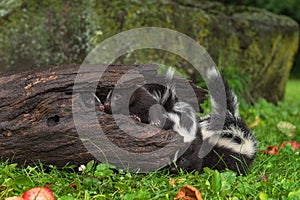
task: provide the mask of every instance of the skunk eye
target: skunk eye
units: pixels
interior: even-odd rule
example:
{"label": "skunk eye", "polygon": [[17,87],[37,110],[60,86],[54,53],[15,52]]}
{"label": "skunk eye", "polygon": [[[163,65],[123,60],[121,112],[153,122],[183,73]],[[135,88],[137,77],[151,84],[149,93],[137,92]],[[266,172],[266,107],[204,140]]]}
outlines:
{"label": "skunk eye", "polygon": [[222,137],[225,138],[229,138],[229,139],[234,137],[232,133],[226,132],[222,134]]}
{"label": "skunk eye", "polygon": [[242,143],[242,139],[239,137],[235,136],[234,138],[233,136],[233,139],[236,143],[241,144]]}
{"label": "skunk eye", "polygon": [[184,157],[180,158],[179,162],[182,166],[187,167],[190,163],[188,159]]}

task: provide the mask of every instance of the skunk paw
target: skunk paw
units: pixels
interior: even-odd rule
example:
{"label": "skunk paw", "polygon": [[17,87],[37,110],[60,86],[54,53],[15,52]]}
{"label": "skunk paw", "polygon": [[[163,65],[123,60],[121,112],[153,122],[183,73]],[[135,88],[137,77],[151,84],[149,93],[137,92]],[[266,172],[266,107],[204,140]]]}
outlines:
{"label": "skunk paw", "polygon": [[161,121],[158,119],[154,120],[153,119],[150,123],[150,125],[154,126],[155,127],[159,127],[157,128],[161,127]]}
{"label": "skunk paw", "polygon": [[140,117],[136,115],[132,115],[135,120],[139,122],[141,122],[141,118]]}

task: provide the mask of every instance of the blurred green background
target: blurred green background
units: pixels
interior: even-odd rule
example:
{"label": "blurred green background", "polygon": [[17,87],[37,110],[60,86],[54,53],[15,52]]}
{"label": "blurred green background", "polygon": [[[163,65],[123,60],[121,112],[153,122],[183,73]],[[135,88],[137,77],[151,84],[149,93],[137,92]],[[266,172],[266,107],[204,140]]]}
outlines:
{"label": "blurred green background", "polygon": [[[179,0],[175,1],[143,1],[127,0],[121,1],[89,0],[59,0],[55,1],[51,0],[0,0],[0,71],[11,69],[13,70],[27,68],[35,66],[57,65],[73,63],[81,63],[89,51],[103,40],[119,32],[133,28],[146,26],[161,26],[161,19],[165,20],[165,27],[177,29],[183,29],[171,23],[172,8],[161,10],[160,7],[166,3],[170,4],[175,3],[187,6],[204,1],[183,1]],[[288,15],[300,23],[300,5],[298,0],[289,0],[285,1],[277,0],[218,0],[224,4],[252,6],[263,8],[278,14]],[[300,68],[298,67],[300,63],[300,55],[298,52],[292,72],[292,77],[300,77]],[[187,17],[182,14],[182,18]]]}
{"label": "blurred green background", "polygon": [[[300,1],[298,0],[288,0],[284,1],[278,0],[217,0],[220,2],[230,5],[240,5],[251,6],[261,8],[268,10],[277,14],[289,16],[298,22],[299,25],[300,21]],[[291,73],[291,78],[300,78],[300,52],[298,49],[298,52],[295,58],[295,60]]]}

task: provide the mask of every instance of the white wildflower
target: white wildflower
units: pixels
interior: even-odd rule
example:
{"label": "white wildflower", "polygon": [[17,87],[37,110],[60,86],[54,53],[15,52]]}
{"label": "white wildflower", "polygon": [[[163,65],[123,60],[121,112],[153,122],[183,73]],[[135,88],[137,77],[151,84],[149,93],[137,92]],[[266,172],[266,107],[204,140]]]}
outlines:
{"label": "white wildflower", "polygon": [[78,169],[78,171],[80,171],[84,172],[86,170],[86,166],[84,165],[80,165]]}

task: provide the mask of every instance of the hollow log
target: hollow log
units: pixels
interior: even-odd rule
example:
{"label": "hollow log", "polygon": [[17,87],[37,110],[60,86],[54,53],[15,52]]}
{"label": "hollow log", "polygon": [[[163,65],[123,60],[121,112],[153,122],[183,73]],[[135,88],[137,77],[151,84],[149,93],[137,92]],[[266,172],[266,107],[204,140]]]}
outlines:
{"label": "hollow log", "polygon": [[[89,130],[94,133],[99,131],[99,126],[108,140],[119,148],[132,153],[146,153],[155,151],[164,147],[178,136],[173,130],[160,130],[147,124],[142,123],[129,116],[125,117],[121,114],[113,115],[103,112],[101,105],[94,96],[97,96],[103,103],[109,91],[117,85],[119,79],[130,70],[136,75],[135,80],[141,83],[151,74],[157,74],[157,65],[110,65],[104,72],[102,67],[95,68],[97,73],[88,70],[80,71],[80,65],[70,65],[68,66],[57,66],[37,68],[23,72],[0,74],[0,155],[1,161],[9,160],[22,166],[38,162],[48,165],[54,165],[60,168],[68,164],[78,166],[96,158],[95,154],[105,154],[106,158],[113,150],[109,149],[95,148],[97,152],[93,152],[90,147],[96,142],[101,142],[101,137],[92,142],[78,133],[81,130]],[[206,99],[207,91],[189,82],[197,96],[198,106]],[[78,128],[74,121],[75,114],[81,113],[77,119],[84,121]],[[77,76],[85,80],[73,87]],[[127,132],[140,132],[144,137],[137,137]],[[89,123],[85,122],[91,116],[95,115],[97,123],[91,119]],[[80,99],[78,106],[74,108],[75,99]],[[95,90],[91,89],[93,84],[97,85]],[[123,130],[119,128],[120,123],[124,126]],[[128,81],[128,86],[136,83]],[[116,116],[120,119],[117,124],[115,119]],[[157,162],[166,162],[163,160],[157,159]],[[150,165],[147,161],[141,165]],[[98,73],[102,73],[100,80]],[[139,130],[135,128],[138,124]]]}

